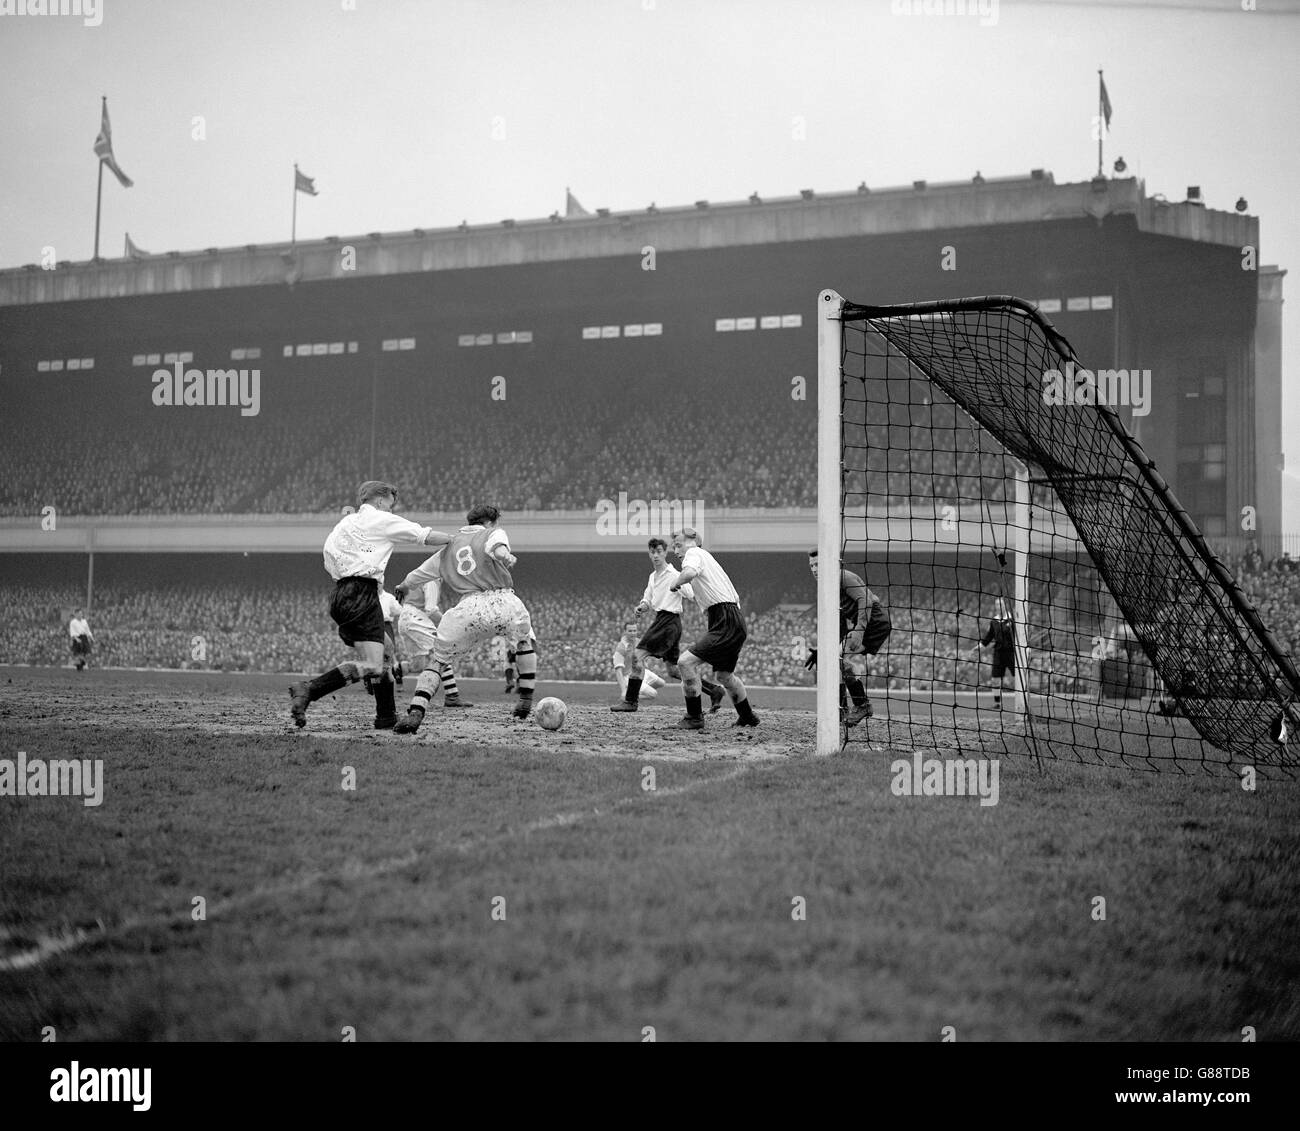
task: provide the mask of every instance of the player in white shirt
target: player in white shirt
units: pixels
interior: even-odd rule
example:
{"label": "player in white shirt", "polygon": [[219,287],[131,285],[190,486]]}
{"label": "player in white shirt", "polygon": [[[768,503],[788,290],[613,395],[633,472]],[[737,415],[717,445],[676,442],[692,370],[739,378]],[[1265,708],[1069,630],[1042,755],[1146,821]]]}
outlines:
{"label": "player in white shirt", "polygon": [[666,682],[653,671],[645,667],[643,661],[636,656],[637,642],[641,635],[638,623],[631,620],[624,625],[625,630],[615,647],[612,658],[614,670],[621,694],[625,700],[629,681],[628,667],[636,666],[632,669],[639,672],[639,697],[645,699],[657,699],[657,692]]}
{"label": "player in white shirt", "polygon": [[375,729],[391,729],[397,721],[393,677],[384,657],[384,617],[379,595],[383,587],[384,571],[396,543],[442,546],[450,541],[451,535],[424,527],[392,513],[398,498],[397,488],[388,483],[367,480],[357,491],[358,511],[341,517],[322,547],[324,566],[336,583],[329,614],[339,626],[339,636],[346,645],[355,649],[356,657],[309,680],[291,685],[291,715],[297,727],[304,727],[309,704],[369,675],[378,678],[374,688],[376,704]]}
{"label": "player in white shirt", "polygon": [[76,608],[69,623],[70,648],[73,656],[76,670],[81,671],[85,669],[92,649],[93,639],[93,634],[81,608]]}
{"label": "player in white shirt", "polygon": [[726,573],[711,554],[701,548],[699,534],[690,527],[673,533],[673,549],[681,556],[683,567],[670,592],[678,592],[686,583],[691,585],[698,605],[706,610],[708,630],[679,659],[687,712],[678,725],[682,729],[703,730],[700,664],[711,663],[719,681],[730,696],[739,716],[733,726],[757,726],[759,722],[749,703],[744,685],[735,672],[739,654],[747,637],[747,630],[739,608],[737,593]]}
{"label": "player in white shirt", "polygon": [[[656,614],[653,622],[638,642],[634,653],[632,666],[622,698],[609,709],[614,712],[636,711],[642,688],[642,674],[647,656],[666,661],[669,675],[674,678],[682,678],[678,665],[682,623],[683,597],[694,600],[695,596],[689,584],[682,587],[680,593],[671,589],[679,576],[677,569],[667,562],[668,545],[663,539],[655,537],[648,541],[648,554],[653,567],[642,598],[635,611],[638,616],[651,609]],[[712,701],[711,713],[716,712],[725,696],[724,688],[701,675],[701,685]]]}
{"label": "player in white shirt", "polygon": [[[430,664],[430,657],[443,614],[440,608],[440,562],[443,551],[439,550],[406,575],[396,590],[402,602],[398,624],[399,635],[413,673],[418,676]],[[445,707],[454,708],[470,707],[469,703],[460,698],[457,680],[452,665],[447,662],[440,671]]]}

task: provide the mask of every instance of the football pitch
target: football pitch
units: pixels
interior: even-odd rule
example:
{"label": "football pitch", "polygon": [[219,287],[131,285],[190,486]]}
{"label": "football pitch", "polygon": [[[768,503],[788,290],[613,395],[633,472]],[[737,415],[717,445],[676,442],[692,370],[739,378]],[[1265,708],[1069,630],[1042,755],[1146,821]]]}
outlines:
{"label": "football pitch", "polygon": [[[612,685],[538,684],[570,704],[567,725],[555,734],[512,720],[499,681],[463,681],[471,711],[434,710],[415,739],[372,731],[373,702],[357,687],[312,706],[306,731],[288,722],[287,677],[0,667],[0,759],[102,761],[101,798],[0,795],[0,1040],[152,1040],[414,1040],[940,1040],[949,1026],[958,1040],[1240,1041],[1247,1026],[1263,1041],[1300,1038],[1300,839],[1297,782],[1262,779],[1249,791],[1232,775],[1145,773],[1004,756],[997,805],[969,796],[895,796],[891,768],[930,707],[892,701],[835,757],[814,757],[811,690],[753,690],[760,728],[733,731],[728,709],[708,718],[705,733],[677,732],[681,690],[673,684],[637,715],[610,715]],[[982,726],[988,713],[963,706],[964,726]]]}

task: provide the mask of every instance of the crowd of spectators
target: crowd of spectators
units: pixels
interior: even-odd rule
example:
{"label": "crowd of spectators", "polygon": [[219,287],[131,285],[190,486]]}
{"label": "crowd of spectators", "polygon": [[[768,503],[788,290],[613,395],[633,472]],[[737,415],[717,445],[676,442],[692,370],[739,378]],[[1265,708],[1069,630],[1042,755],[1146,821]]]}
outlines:
{"label": "crowd of spectators", "polygon": [[[151,406],[138,374],[129,400],[101,381],[80,400],[53,385],[40,403],[13,405],[0,422],[0,515],[34,515],[48,504],[67,514],[324,513],[337,508],[374,469],[402,484],[409,510],[458,510],[484,497],[509,510],[587,510],[625,490],[630,497],[701,499],[708,508],[816,506],[815,404],[787,395],[722,393],[708,402],[698,386],[640,380],[636,386],[534,385],[495,402],[478,386],[434,388],[411,380],[373,402],[366,389],[334,378],[318,387],[301,371],[274,385],[264,382],[258,415],[243,416],[237,406],[190,410]],[[927,420],[868,425],[864,446],[846,452],[846,505],[879,508],[1006,499],[1010,480],[1003,456],[977,450],[982,441],[971,427],[933,427]],[[651,387],[660,400],[682,407],[664,414],[642,395]]]}

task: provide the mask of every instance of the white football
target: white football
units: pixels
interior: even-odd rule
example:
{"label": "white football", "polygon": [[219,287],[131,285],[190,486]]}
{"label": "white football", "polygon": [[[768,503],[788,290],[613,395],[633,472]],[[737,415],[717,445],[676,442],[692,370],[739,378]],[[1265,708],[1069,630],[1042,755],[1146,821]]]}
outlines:
{"label": "white football", "polygon": [[537,704],[534,711],[534,716],[538,724],[545,729],[552,731],[557,731],[563,727],[567,714],[567,705],[557,697],[545,697]]}

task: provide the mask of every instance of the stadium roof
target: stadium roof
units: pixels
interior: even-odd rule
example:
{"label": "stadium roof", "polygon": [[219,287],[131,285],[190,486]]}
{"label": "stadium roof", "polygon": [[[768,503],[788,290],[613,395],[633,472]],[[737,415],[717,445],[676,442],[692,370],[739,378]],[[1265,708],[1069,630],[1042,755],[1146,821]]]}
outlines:
{"label": "stadium roof", "polygon": [[748,199],[616,212],[601,208],[593,215],[519,220],[508,218],[488,223],[301,241],[164,253],[109,260],[58,263],[52,270],[33,264],[0,271],[0,306],[107,298],[616,256],[639,255],[652,245],[658,254],[749,245],[1094,218],[1099,222],[1111,215],[1132,215],[1140,231],[1223,246],[1258,245],[1258,217],[1210,209],[1197,202],[1173,203],[1146,196],[1144,183],[1132,177],[1057,184],[1050,172],[1035,169],[1027,176],[995,177],[874,189],[862,182],[855,191],[823,194],[807,188],[796,196],[766,198],[755,192]]}

